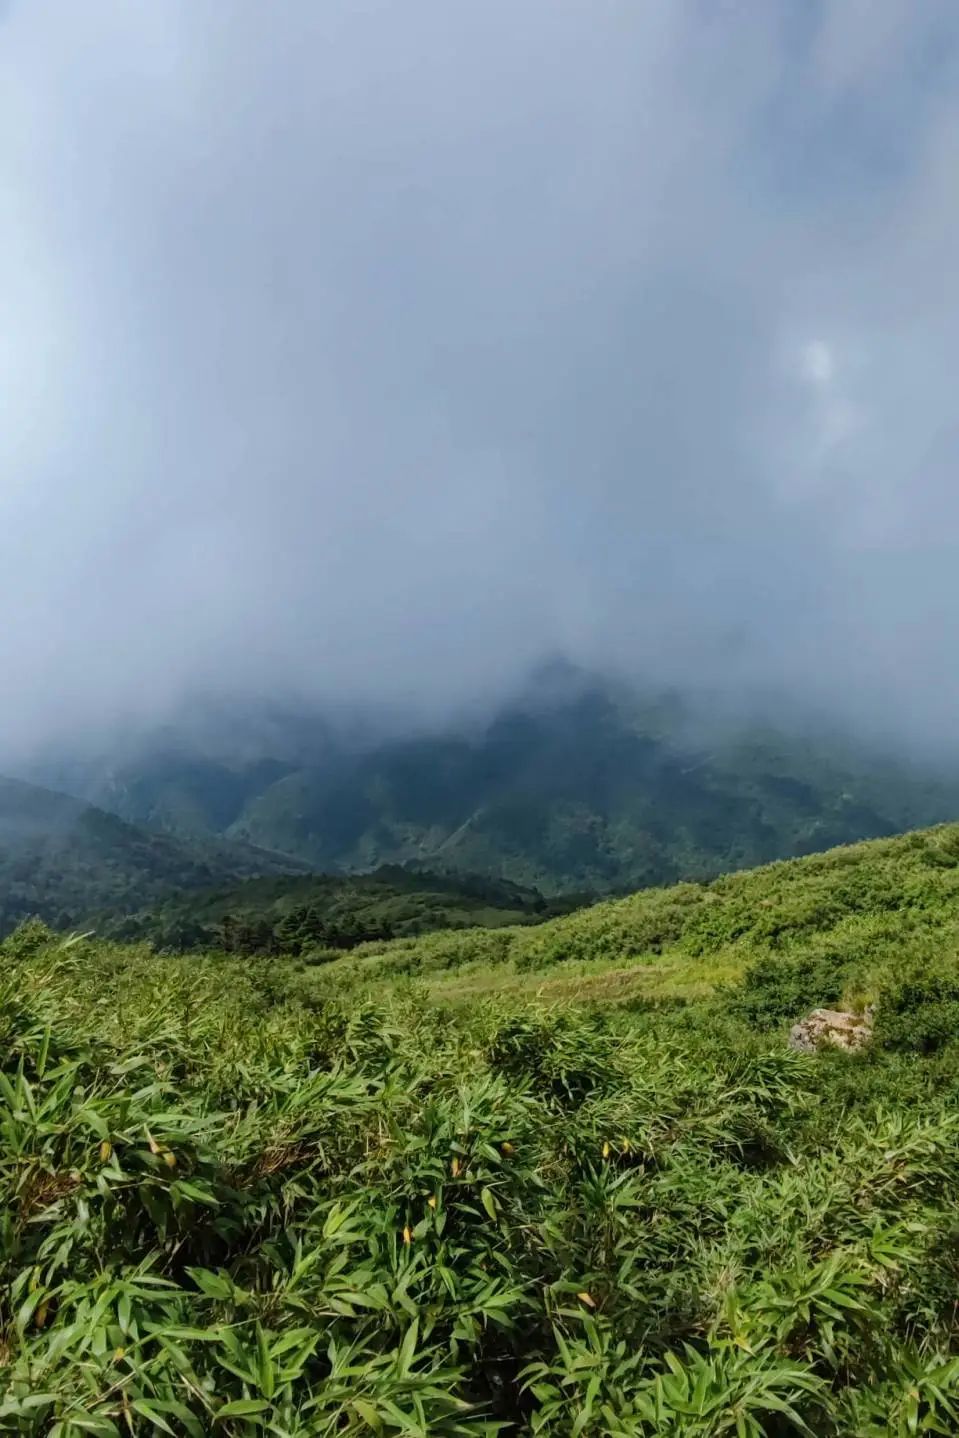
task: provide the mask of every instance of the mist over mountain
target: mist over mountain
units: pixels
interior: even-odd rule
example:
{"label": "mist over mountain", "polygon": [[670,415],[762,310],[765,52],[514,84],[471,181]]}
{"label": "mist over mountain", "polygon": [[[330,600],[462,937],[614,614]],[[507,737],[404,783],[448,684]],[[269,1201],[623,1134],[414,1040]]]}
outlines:
{"label": "mist over mountain", "polygon": [[0,939],[21,921],[35,916],[66,930],[82,923],[98,926],[105,915],[121,914],[156,904],[174,894],[183,894],[256,875],[297,875],[305,867],[290,858],[256,850],[245,844],[150,831],[69,795],[13,779],[0,777]]}
{"label": "mist over mountain", "polygon": [[313,6],[174,0],[160,8],[40,2],[0,8],[0,299],[0,602],[0,772],[39,782],[177,840],[254,844],[319,869],[351,871],[411,860],[561,889],[659,883],[957,815],[959,497],[953,375],[958,369],[959,12],[947,3],[729,8],[530,4]]}
{"label": "mist over mountain", "polygon": [[219,745],[211,715],[141,736],[125,750],[73,765],[66,758],[33,773],[133,822],[185,838],[220,839],[290,855],[318,871],[349,874],[399,862],[512,879],[549,892],[622,889],[699,877],[953,818],[959,813],[959,768],[912,762],[815,717],[770,707],[750,713],[706,706],[703,697],[645,690],[555,661],[538,668],[512,698],[491,714],[420,733],[378,733],[374,724],[351,729],[317,714],[264,710],[224,717]]}
{"label": "mist over mountain", "polygon": [[0,0],[0,1378],[0,1430],[28,1437],[165,1433],[685,1438],[959,1434],[959,409],[959,0]]}
{"label": "mist over mountain", "polygon": [[15,1],[0,8],[0,291],[5,319],[0,344],[0,672],[12,701],[0,706],[0,770],[54,740],[80,752],[171,721],[197,693],[240,707],[267,699],[296,710],[385,711],[408,733],[443,727],[467,710],[495,713],[545,652],[662,687],[779,691],[916,749],[949,750],[959,717],[955,374],[959,366],[956,165],[959,129],[959,13],[952,4],[701,6],[506,4],[323,5],[171,0],[160,7]]}

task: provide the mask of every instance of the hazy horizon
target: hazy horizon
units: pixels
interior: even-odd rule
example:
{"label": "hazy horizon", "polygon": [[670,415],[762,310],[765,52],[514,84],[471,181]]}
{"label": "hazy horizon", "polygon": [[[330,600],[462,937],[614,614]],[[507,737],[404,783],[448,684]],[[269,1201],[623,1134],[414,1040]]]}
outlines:
{"label": "hazy horizon", "polygon": [[11,0],[0,6],[0,380],[0,576],[6,621],[0,632],[0,757],[163,722],[191,701],[304,703],[429,726],[496,705],[548,654],[655,686],[780,696],[928,752],[950,750],[959,707],[952,641],[959,616],[959,494],[952,376],[959,371],[959,197],[959,11],[945,3],[624,6],[602,3],[328,5],[178,0],[147,8],[106,0]]}

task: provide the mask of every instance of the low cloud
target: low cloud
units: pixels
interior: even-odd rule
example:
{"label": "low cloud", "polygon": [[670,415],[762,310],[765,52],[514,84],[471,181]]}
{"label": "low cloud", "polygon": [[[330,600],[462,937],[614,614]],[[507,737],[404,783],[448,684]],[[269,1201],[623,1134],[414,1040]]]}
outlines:
{"label": "low cloud", "polygon": [[166,715],[190,694],[330,698],[436,716],[503,693],[546,652],[670,682],[773,688],[927,742],[947,742],[959,715],[953,638],[959,616],[959,505],[954,378],[959,369],[957,13],[952,3],[731,6],[529,2],[306,4],[33,0],[0,10],[0,595],[1,749]]}

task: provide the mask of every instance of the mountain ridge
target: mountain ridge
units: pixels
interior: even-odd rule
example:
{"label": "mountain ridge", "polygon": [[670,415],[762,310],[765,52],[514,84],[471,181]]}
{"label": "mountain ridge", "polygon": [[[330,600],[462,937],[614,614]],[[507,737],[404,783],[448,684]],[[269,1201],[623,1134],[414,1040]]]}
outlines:
{"label": "mountain ridge", "polygon": [[20,779],[0,776],[0,935],[34,914],[63,928],[90,921],[103,912],[117,912],[157,901],[172,891],[190,890],[258,874],[303,873],[305,865],[293,858],[220,839],[202,842],[146,829],[85,801]]}
{"label": "mountain ridge", "polygon": [[247,747],[218,759],[208,735],[201,749],[172,734],[84,783],[83,796],[135,823],[148,824],[182,837],[221,838],[292,856],[318,871],[347,874],[408,862],[507,879],[548,892],[613,891],[696,878],[959,817],[959,772],[910,762],[811,724],[705,720],[674,694],[650,695],[588,675],[554,675],[484,721],[431,734],[371,740],[350,747],[343,733],[318,720],[313,740],[304,715],[293,722],[287,745],[280,717],[264,730],[273,753]]}

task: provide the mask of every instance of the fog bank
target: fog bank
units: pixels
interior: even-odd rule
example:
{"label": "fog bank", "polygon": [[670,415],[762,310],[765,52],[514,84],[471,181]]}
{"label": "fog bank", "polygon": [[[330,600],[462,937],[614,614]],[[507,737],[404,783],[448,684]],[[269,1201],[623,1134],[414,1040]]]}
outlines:
{"label": "fog bank", "polygon": [[367,707],[431,724],[509,692],[547,652],[666,685],[772,690],[926,744],[948,744],[959,716],[955,374],[959,373],[958,10],[950,3],[703,5],[414,0],[410,5],[186,0],[134,7],[115,0],[16,0],[0,9],[0,595],[1,753],[164,719],[193,694]]}

